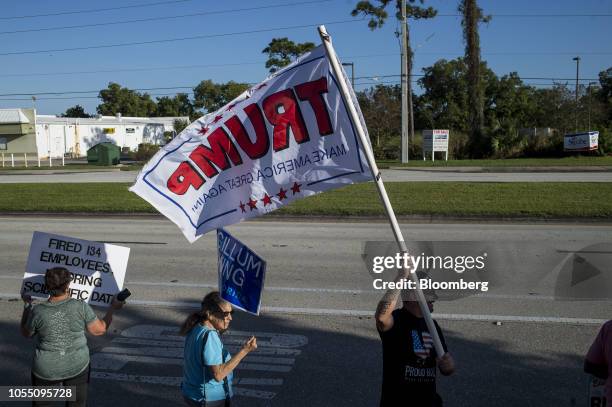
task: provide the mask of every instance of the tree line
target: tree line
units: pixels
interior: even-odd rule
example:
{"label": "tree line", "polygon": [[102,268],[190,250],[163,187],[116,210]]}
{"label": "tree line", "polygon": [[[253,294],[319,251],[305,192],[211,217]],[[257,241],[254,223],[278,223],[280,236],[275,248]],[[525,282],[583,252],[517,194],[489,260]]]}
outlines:
{"label": "tree line", "polygon": [[[566,83],[557,83],[549,88],[538,88],[525,83],[515,71],[499,77],[481,61],[483,104],[483,131],[481,141],[487,153],[483,156],[501,158],[535,156],[556,156],[563,152],[563,135],[592,130],[600,131],[598,154],[612,153],[612,67],[599,72],[599,87],[579,85],[577,102],[573,86]],[[451,156],[458,159],[473,157],[470,135],[471,126],[468,70],[464,57],[451,60],[439,60],[433,65],[423,69],[424,76],[417,81],[423,89],[423,94],[413,95],[415,129],[449,129]],[[379,85],[357,93],[360,106],[365,118],[376,157],[380,159],[400,159],[400,114],[401,92],[399,85]],[[412,140],[411,158],[421,158],[421,141],[418,135]]]}
{"label": "tree line", "polygon": [[[419,130],[436,128],[451,130],[451,157],[460,158],[536,156],[555,155],[562,151],[563,135],[577,131],[600,130],[600,153],[612,152],[612,67],[600,71],[598,88],[580,86],[576,96],[567,83],[555,83],[552,88],[537,88],[524,83],[515,71],[499,77],[480,58],[479,24],[491,21],[491,16],[486,16],[475,0],[458,0],[458,10],[462,16],[461,23],[465,46],[465,57],[450,60],[440,59],[432,66],[423,68],[423,75],[418,82],[423,91],[420,95],[414,94],[410,86],[408,94],[411,152],[413,158],[421,156]],[[153,117],[170,116],[187,116],[194,120],[204,114],[217,110],[248,88],[250,84],[238,82],[216,83],[210,80],[204,80],[194,87],[192,99],[185,93],[154,98],[147,93],[141,93],[112,82],[99,93],[100,103],[96,109],[98,114]],[[398,159],[400,155],[401,115],[401,90],[399,85],[380,84],[357,93],[377,159]],[[290,63],[301,54],[314,48],[315,43],[296,43],[284,37],[274,38],[262,52],[268,56],[266,67],[272,73]],[[372,30],[382,27],[388,17],[387,7],[394,4],[397,19],[401,18],[401,0],[377,0],[373,1],[359,1],[350,13],[356,17],[361,15],[369,17],[368,27]],[[410,20],[429,19],[436,17],[437,10],[418,6],[425,0],[409,0],[406,6],[407,26]],[[91,117],[78,105],[67,110],[64,116],[75,117]],[[407,69],[408,79],[412,77],[412,50],[408,47]],[[176,123],[180,130],[188,123]]]}

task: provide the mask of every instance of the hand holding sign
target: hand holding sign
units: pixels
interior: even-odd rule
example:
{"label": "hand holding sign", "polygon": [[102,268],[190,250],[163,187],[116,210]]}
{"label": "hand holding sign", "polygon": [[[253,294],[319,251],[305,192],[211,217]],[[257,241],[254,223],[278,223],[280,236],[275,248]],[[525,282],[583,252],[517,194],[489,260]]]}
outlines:
{"label": "hand holding sign", "polygon": [[47,269],[58,267],[66,268],[71,273],[71,282],[69,288],[69,295],[73,298],[85,301],[92,305],[98,305],[108,307],[111,303],[115,294],[122,289],[130,248],[41,232],[34,232],[22,288],[22,296],[32,296],[47,299],[49,292],[45,284],[44,276]]}

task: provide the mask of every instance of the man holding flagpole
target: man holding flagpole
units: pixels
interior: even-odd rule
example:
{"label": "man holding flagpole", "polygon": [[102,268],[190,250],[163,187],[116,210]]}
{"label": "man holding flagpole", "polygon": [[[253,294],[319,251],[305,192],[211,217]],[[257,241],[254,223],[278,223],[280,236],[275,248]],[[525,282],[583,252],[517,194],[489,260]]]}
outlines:
{"label": "man holding flagpole", "polygon": [[[441,330],[434,320],[435,327],[444,349],[445,354],[439,357],[433,345],[433,341],[425,322],[415,294],[415,290],[401,290],[403,307],[395,310],[395,305],[400,293],[400,289],[387,291],[379,303],[375,314],[376,326],[383,344],[383,377],[380,407],[395,406],[442,407],[442,400],[436,391],[436,366],[444,376],[454,374],[455,366],[454,361],[448,350]],[[430,312],[433,312],[433,303],[437,297],[433,291],[425,289],[424,293]],[[408,269],[402,269],[395,281],[408,277]]]}
{"label": "man holding flagpole", "polygon": [[[386,211],[393,234],[401,252],[407,252],[404,239],[375,161],[365,123],[354,92],[350,87],[325,27],[321,25],[318,30],[323,44],[245,92],[216,112],[208,114],[190,125],[170,143],[162,148],[145,166],[130,190],[147,201],[177,225],[191,244],[209,231],[269,213],[296,200],[354,183],[373,181]],[[421,332],[427,331],[431,337],[431,346],[440,357],[439,364],[444,373],[452,373],[452,358],[445,352],[439,330],[434,324],[423,292],[417,287],[412,301]],[[387,295],[377,313],[381,332],[399,330],[403,325],[391,314],[399,292]],[[418,283],[416,275],[409,274],[414,283]]]}

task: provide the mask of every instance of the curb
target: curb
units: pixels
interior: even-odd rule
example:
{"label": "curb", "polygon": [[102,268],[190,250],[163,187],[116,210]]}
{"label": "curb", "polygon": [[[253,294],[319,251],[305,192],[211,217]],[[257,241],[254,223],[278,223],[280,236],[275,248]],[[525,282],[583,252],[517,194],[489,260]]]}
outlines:
{"label": "curb", "polygon": [[[397,216],[398,222],[421,224],[452,223],[511,223],[534,224],[596,224],[600,226],[612,226],[612,218],[606,218],[586,217],[582,218],[570,217],[554,217],[549,218],[520,216],[500,216],[490,215],[474,216],[468,215],[464,216],[426,215],[403,215]],[[271,214],[246,220],[245,222],[293,222],[346,223],[388,223],[388,219],[384,216],[349,216],[327,215],[278,215]],[[77,212],[0,212],[0,217],[39,217],[62,218],[66,217],[75,218],[124,218],[147,219],[162,219],[166,221],[166,217],[158,213],[137,213]]]}

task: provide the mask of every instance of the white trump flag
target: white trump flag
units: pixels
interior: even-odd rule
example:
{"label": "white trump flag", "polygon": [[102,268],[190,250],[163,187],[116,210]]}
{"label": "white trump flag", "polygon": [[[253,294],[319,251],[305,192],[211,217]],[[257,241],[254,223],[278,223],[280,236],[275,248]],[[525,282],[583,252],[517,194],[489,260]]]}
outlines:
{"label": "white trump flag", "polygon": [[268,213],[293,201],[344,185],[372,179],[363,148],[345,103],[354,103],[364,128],[363,120],[353,93],[350,101],[344,101],[323,46],[319,46],[290,65],[245,92],[216,112],[205,116],[194,122],[170,143],[162,148],[145,166],[130,190],[146,200],[178,226],[189,241],[193,242],[206,232],[247,219]]}

